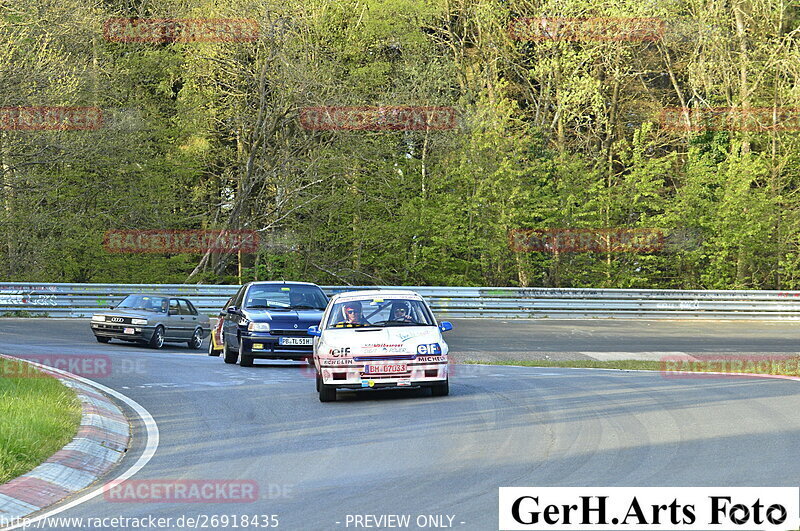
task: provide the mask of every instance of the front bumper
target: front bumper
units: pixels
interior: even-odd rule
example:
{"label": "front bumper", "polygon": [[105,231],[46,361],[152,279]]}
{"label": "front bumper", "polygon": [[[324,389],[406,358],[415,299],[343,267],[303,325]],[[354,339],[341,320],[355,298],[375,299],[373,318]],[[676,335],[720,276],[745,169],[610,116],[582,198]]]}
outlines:
{"label": "front bumper", "polygon": [[420,387],[440,385],[448,380],[449,369],[447,362],[428,363],[400,362],[408,367],[405,372],[397,373],[366,372],[366,365],[375,365],[375,362],[357,363],[345,366],[337,365],[330,366],[321,361],[317,365],[319,366],[323,384],[343,389],[386,388]]}
{"label": "front bumper", "polygon": [[[112,324],[101,322],[91,322],[91,329],[95,336],[112,338],[131,341],[149,341],[154,333],[155,326],[145,326],[126,324]],[[126,329],[131,332],[133,333],[126,333]]]}
{"label": "front bumper", "polygon": [[240,339],[243,353],[256,359],[282,359],[303,360],[313,355],[313,345],[280,345],[281,337],[286,337],[291,339],[312,336],[291,336],[275,335],[265,332],[252,332],[246,335],[242,335]]}

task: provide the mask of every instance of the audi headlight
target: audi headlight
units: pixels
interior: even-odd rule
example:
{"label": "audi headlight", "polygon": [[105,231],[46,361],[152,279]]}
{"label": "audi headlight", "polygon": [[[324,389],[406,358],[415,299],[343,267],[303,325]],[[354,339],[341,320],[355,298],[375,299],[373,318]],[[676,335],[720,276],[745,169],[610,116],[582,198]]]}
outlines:
{"label": "audi headlight", "polygon": [[100,322],[104,322],[106,319],[107,318],[103,315],[93,315],[91,319],[93,321]]}
{"label": "audi headlight", "polygon": [[136,325],[147,325],[148,322],[147,319],[140,319],[134,318],[133,320],[132,318],[131,324]]}
{"label": "audi headlight", "polygon": [[250,322],[248,325],[248,331],[268,332],[270,331],[270,327],[269,323],[260,323]]}

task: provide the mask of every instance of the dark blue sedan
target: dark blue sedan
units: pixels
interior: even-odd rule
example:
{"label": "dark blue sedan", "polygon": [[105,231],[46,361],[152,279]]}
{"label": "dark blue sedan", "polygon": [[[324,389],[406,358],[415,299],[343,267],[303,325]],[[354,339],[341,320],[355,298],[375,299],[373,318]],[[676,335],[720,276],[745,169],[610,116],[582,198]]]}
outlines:
{"label": "dark blue sedan", "polygon": [[312,283],[272,281],[268,282],[253,282],[243,285],[234,297],[226,312],[222,329],[223,358],[226,363],[234,364],[238,361],[242,367],[252,366],[255,359],[276,359],[309,360],[313,354],[313,337],[308,335],[307,328],[319,324],[328,299],[320,287]]}

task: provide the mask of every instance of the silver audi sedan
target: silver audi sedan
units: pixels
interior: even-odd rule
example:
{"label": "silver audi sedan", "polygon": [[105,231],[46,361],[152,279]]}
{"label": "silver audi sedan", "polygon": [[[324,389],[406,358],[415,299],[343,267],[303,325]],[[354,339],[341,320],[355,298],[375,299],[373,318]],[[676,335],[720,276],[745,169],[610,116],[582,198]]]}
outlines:
{"label": "silver audi sedan", "polygon": [[161,348],[165,342],[186,342],[190,348],[199,349],[210,328],[209,317],[199,313],[195,306],[187,299],[160,295],[140,294],[130,294],[120,304],[110,310],[94,314],[91,319],[91,328],[98,342],[109,343],[111,339],[115,339],[146,344],[155,349]]}

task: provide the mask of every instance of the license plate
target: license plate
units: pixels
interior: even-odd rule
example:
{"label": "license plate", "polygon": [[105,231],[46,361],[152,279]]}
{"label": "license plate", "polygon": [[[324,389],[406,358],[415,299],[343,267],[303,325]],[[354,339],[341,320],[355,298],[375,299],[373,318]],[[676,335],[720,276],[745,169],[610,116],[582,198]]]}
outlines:
{"label": "license plate", "polygon": [[124,328],[124,333],[127,334],[134,334],[135,332],[134,328]]}
{"label": "license plate", "polygon": [[365,373],[372,374],[384,374],[403,373],[407,372],[407,364],[384,364],[380,365],[365,365]]}
{"label": "license plate", "polygon": [[279,345],[296,346],[309,346],[313,344],[313,338],[309,337],[279,337]]}

